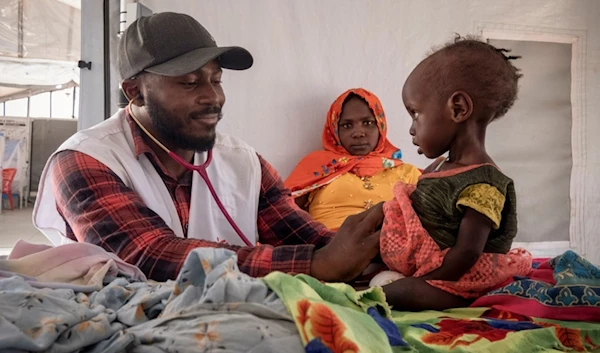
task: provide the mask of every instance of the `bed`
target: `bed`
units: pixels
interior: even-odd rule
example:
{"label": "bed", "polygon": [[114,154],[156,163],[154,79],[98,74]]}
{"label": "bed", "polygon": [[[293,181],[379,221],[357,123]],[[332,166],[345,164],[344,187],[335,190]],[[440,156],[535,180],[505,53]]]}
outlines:
{"label": "bed", "polygon": [[398,312],[389,307],[380,288],[357,291],[345,284],[326,284],[304,275],[296,276],[275,272],[262,279],[252,278],[238,271],[235,253],[222,249],[195,249],[188,257],[176,280],[162,283],[147,280],[141,271],[93,245],[76,243],[53,247],[19,242],[7,260],[0,260],[0,352],[326,352],[477,352],[600,351],[600,270],[571,251],[556,258],[536,260],[529,276],[508,281],[474,303],[473,307],[440,312]]}

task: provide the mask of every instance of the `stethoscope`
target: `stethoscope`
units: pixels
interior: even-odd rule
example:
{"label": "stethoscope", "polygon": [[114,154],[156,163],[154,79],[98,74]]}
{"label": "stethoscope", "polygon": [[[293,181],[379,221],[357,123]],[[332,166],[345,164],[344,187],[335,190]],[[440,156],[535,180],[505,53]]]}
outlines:
{"label": "stethoscope", "polygon": [[133,101],[131,99],[128,105],[129,114],[135,122],[146,135],[170,156],[174,160],[179,164],[188,170],[195,171],[199,174],[206,184],[214,200],[225,217],[233,229],[245,244],[250,247],[254,246],[243,233],[232,218],[222,203],[217,194],[210,180],[206,169],[210,165],[212,158],[212,150],[208,150],[206,160],[203,164],[196,166],[188,162],[175,153],[171,151],[148,131],[141,123],[134,114],[131,106]]}

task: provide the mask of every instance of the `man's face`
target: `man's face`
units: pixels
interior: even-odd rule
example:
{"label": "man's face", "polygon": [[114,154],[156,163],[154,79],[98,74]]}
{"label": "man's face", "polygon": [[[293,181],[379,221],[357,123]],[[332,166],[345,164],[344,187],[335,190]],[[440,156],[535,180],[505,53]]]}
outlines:
{"label": "man's face", "polygon": [[216,126],[222,117],[221,111],[225,101],[225,96],[221,83],[222,71],[217,62],[213,61],[196,71],[183,76],[169,77],[150,74],[146,74],[142,91],[145,107],[155,131],[159,134],[160,139],[167,143],[172,148],[199,151],[207,151],[213,147],[216,136]]}

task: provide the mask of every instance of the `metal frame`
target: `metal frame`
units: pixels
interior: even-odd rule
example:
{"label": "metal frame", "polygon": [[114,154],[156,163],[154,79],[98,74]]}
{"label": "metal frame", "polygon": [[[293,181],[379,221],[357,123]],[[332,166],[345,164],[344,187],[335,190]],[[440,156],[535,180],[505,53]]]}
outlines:
{"label": "metal frame", "polygon": [[105,31],[105,4],[106,0],[102,1],[81,1],[81,15],[82,21],[81,32],[81,60],[94,63],[91,69],[81,69],[80,74],[80,100],[78,126],[78,130],[89,128],[103,121],[107,115],[106,112],[106,101],[110,96],[107,94],[105,84],[105,67],[104,63],[105,59],[105,43],[104,39]]}

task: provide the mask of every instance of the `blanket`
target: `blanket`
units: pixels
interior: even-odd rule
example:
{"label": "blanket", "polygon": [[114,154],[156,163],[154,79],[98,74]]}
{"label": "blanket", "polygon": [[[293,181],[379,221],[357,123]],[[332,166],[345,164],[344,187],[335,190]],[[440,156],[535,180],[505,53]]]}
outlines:
{"label": "blanket", "polygon": [[518,277],[505,282],[473,303],[474,307],[488,307],[536,317],[559,320],[572,320],[600,322],[600,269],[572,251],[567,251],[562,255],[550,260],[534,263],[534,268],[526,277]]}
{"label": "blanket", "polygon": [[[223,249],[196,249],[190,253],[176,280],[166,282],[140,281],[115,263],[117,278],[112,271],[95,272],[94,277],[102,282],[100,290],[80,291],[73,285],[71,276],[58,276],[44,289],[37,278],[17,274],[0,280],[0,352],[7,352],[182,352],[207,352],[216,351],[239,352],[464,352],[600,351],[600,324],[541,319],[527,313],[527,306],[496,305],[491,308],[468,308],[439,312],[408,313],[390,310],[381,287],[358,291],[345,284],[326,284],[306,275],[293,276],[275,272],[263,279],[252,278],[238,271],[236,253]],[[558,303],[570,304],[561,308],[571,316],[578,312],[597,320],[587,288],[597,291],[598,269],[574,253],[568,252],[554,259],[540,262],[527,278],[518,279],[490,293],[487,300],[507,297],[516,300],[533,300],[533,305],[546,305],[538,314],[562,316]],[[542,295],[530,298],[494,293],[521,281],[539,281],[553,301],[544,303]],[[19,248],[25,252],[11,255],[12,260],[36,254],[33,248]],[[98,249],[93,249],[91,254],[107,256]],[[569,292],[576,299],[567,302]],[[41,247],[37,252],[49,250]]]}
{"label": "blanket", "polygon": [[534,318],[496,309],[480,308],[468,308],[451,310],[444,312],[427,311],[415,313],[390,311],[380,287],[358,292],[344,284],[326,284],[304,275],[292,276],[280,273],[272,273],[263,279],[283,301],[294,319],[307,353],[370,352],[500,352],[579,351],[600,351],[600,324],[580,322],[565,322]]}
{"label": "blanket", "polygon": [[139,281],[145,281],[146,277],[138,268],[123,261],[114,254],[107,252],[100,247],[85,243],[76,243],[68,244],[58,247],[53,247],[48,245],[32,244],[19,239],[7,260],[0,260],[0,279],[12,277],[16,275],[21,277],[33,287],[42,288],[66,288],[82,292],[90,292],[101,289],[105,281],[119,277],[124,277]]}
{"label": "blanket", "polygon": [[480,308],[465,308],[439,312],[432,311],[412,313],[392,311],[392,320],[400,329],[403,339],[408,343],[410,351],[419,352],[500,352],[507,353],[538,352],[565,352],[569,351],[584,352],[600,352],[600,325],[592,323],[556,321],[535,318],[494,309]]}
{"label": "blanket", "polygon": [[392,352],[392,347],[399,346],[406,346],[400,335],[398,329],[388,318],[391,312],[381,288],[377,287],[358,292],[348,285],[340,283],[325,284],[307,275],[292,276],[275,271],[264,278],[269,287],[282,299],[288,310],[294,318],[307,352],[382,352]]}
{"label": "blanket", "polygon": [[226,249],[195,249],[187,258],[176,280],[163,283],[151,282],[137,282],[130,278],[105,276],[103,286],[99,291],[83,292],[61,287],[58,282],[53,288],[37,288],[31,285],[37,283],[20,276],[0,279],[0,352],[88,352],[92,353],[137,352],[209,352],[216,351],[239,352],[302,352],[303,348],[293,320],[283,303],[261,280],[249,277],[238,270],[236,254]]}

